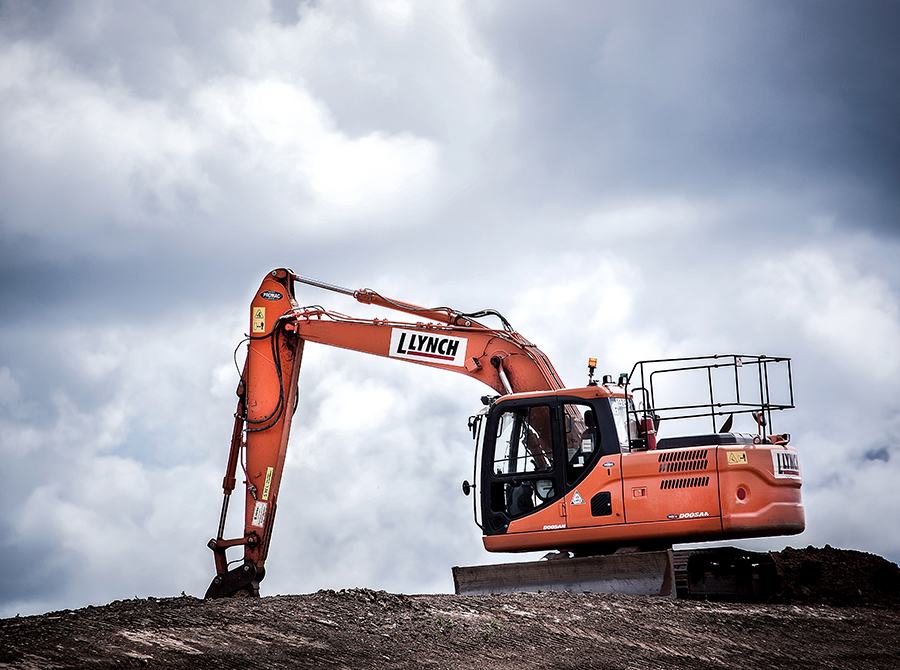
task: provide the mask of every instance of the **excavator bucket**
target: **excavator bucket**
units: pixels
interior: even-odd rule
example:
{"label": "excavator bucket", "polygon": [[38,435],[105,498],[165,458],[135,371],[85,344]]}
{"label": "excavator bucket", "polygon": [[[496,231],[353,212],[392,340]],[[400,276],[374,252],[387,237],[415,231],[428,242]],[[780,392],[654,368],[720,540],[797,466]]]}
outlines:
{"label": "excavator bucket", "polygon": [[215,577],[212,581],[204,597],[206,599],[247,596],[259,596],[259,582],[262,578],[260,572],[252,562],[245,562],[244,564]]}
{"label": "excavator bucket", "polygon": [[661,551],[626,553],[580,558],[566,558],[494,565],[454,567],[453,574],[456,594],[467,595],[549,591],[614,593],[676,597],[672,551]]}

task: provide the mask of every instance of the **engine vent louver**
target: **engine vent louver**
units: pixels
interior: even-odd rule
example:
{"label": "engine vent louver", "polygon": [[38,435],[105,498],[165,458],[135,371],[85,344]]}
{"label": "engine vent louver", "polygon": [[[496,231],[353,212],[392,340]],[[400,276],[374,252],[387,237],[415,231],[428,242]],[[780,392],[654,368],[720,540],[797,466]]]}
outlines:
{"label": "engine vent louver", "polygon": [[683,472],[701,470],[706,470],[708,466],[708,458],[707,460],[708,449],[695,449],[691,450],[676,450],[666,451],[658,455],[659,469],[659,473],[678,472]]}
{"label": "engine vent louver", "polygon": [[705,487],[709,485],[710,476],[699,476],[697,477],[691,477],[665,480],[661,481],[660,486],[661,490]]}

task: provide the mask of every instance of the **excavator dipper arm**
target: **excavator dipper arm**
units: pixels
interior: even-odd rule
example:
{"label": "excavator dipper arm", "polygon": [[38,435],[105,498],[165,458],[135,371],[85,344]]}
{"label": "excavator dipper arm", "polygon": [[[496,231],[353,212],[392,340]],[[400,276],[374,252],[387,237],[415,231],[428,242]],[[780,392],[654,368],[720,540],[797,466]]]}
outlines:
{"label": "excavator dipper arm", "polygon": [[[354,291],[301,277],[287,269],[277,269],[265,276],[251,304],[251,322],[247,357],[237,391],[238,401],[223,487],[224,495],[217,536],[208,543],[214,554],[217,573],[205,596],[257,595],[269,548],[293,414],[298,404],[298,378],[306,341],[338,347],[463,374],[475,378],[501,394],[526,391],[545,391],[563,388],[561,380],[545,354],[510,327],[509,323],[493,310],[467,314],[448,307],[426,308],[388,298],[368,289]],[[382,319],[358,319],[318,307],[299,307],[294,294],[295,281],[353,296],[360,302],[411,314],[430,321],[405,322]],[[245,491],[244,536],[225,540],[224,531],[230,497],[236,485],[239,465],[243,468]],[[226,549],[243,545],[243,561],[230,570]],[[499,316],[504,327],[493,330],[474,319],[483,316]]]}

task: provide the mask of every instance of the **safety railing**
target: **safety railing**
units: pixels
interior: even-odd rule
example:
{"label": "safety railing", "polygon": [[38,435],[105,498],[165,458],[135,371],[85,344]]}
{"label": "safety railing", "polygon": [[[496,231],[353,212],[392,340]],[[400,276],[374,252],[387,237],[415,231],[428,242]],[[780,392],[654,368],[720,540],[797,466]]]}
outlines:
{"label": "safety railing", "polygon": [[[713,432],[719,432],[717,417],[752,414],[762,433],[773,434],[772,413],[794,408],[794,397],[791,358],[775,356],[738,354],[714,354],[714,355],[643,360],[635,363],[625,384],[625,390],[633,395],[635,404],[628,407],[628,418],[634,420],[634,425],[645,425],[648,418],[658,427],[660,422],[695,418],[710,417]],[[661,380],[668,381],[679,374],[683,377],[691,374],[693,386],[703,385],[705,398],[697,398],[697,388],[687,403],[669,405],[659,402]],[[773,383],[780,385],[781,398],[773,399],[772,389]],[[628,421],[630,434],[633,421]]]}

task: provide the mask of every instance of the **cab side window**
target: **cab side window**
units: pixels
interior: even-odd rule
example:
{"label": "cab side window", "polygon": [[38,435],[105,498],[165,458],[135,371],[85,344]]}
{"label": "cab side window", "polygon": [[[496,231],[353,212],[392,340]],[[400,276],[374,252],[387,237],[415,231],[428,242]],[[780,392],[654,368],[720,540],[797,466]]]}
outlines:
{"label": "cab side window", "polygon": [[494,457],[494,474],[512,474],[548,471],[553,469],[553,458],[550,413],[550,407],[545,405],[518,408],[502,413],[498,423]]}
{"label": "cab side window", "polygon": [[566,477],[567,483],[571,484],[578,480],[584,474],[600,452],[600,435],[595,411],[590,405],[579,403],[567,403],[562,405],[562,411],[566,459]]}

